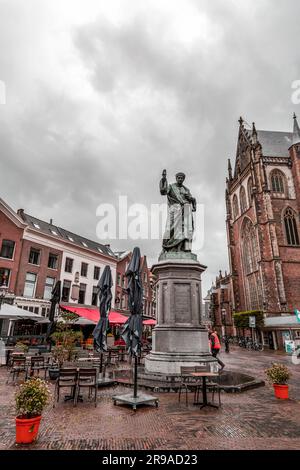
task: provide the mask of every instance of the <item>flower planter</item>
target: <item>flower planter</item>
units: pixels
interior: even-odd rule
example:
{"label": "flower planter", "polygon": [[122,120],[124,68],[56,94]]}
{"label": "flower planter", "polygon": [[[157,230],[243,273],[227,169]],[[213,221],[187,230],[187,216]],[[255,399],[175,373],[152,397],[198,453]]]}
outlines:
{"label": "flower planter", "polygon": [[42,416],[37,416],[33,418],[16,418],[16,444],[28,444],[33,442],[37,438],[41,417]]}
{"label": "flower planter", "polygon": [[275,393],[275,397],[281,399],[287,399],[289,398],[288,391],[288,385],[283,385],[273,384],[274,389]]}

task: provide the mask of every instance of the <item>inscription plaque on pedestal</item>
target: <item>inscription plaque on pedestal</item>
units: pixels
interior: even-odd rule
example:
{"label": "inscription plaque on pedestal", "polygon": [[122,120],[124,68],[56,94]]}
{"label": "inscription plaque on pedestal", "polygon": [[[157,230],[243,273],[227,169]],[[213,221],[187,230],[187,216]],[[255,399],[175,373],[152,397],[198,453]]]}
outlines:
{"label": "inscription plaque on pedestal", "polygon": [[190,284],[184,283],[186,284],[180,283],[174,283],[174,299],[175,319],[175,323],[187,323],[191,322],[191,288]]}

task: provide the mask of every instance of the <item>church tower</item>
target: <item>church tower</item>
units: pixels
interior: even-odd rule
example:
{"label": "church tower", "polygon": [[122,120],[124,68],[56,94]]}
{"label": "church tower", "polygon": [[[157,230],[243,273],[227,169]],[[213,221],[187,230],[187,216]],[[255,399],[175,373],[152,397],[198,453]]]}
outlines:
{"label": "church tower", "polygon": [[[230,269],[235,312],[250,311],[262,311],[266,317],[274,318],[293,313],[293,309],[300,307],[300,290],[297,286],[300,281],[299,215],[300,209],[300,130],[296,116],[294,116],[293,132],[263,131],[257,130],[254,122],[251,127],[240,117],[234,170],[229,160],[225,194],[227,214],[226,221]],[[266,320],[264,325],[270,325],[272,331],[269,340],[276,348],[282,343],[281,335],[276,329],[276,321]],[[266,342],[270,331],[266,330]]]}

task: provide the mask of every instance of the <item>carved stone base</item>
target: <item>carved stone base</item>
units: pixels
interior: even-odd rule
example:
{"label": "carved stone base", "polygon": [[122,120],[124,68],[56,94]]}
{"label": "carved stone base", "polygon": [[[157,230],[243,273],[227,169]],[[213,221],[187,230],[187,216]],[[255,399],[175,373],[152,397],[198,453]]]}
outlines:
{"label": "carved stone base", "polygon": [[201,286],[201,275],[206,267],[193,259],[180,258],[163,260],[153,266],[152,271],[157,278],[157,303],[158,323],[152,334],[152,351],[145,359],[145,371],[149,373],[172,374],[180,374],[181,366],[195,366],[201,363],[215,363],[216,359],[211,356],[209,350],[207,330],[201,324],[201,309],[202,305]]}

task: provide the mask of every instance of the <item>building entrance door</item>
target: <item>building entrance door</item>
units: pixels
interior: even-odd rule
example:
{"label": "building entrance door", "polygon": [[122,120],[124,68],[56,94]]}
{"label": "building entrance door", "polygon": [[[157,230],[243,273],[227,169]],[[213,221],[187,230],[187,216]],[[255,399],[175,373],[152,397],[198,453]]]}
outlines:
{"label": "building entrance door", "polygon": [[274,343],[272,331],[269,331],[268,333],[268,337],[269,349],[274,350]]}

